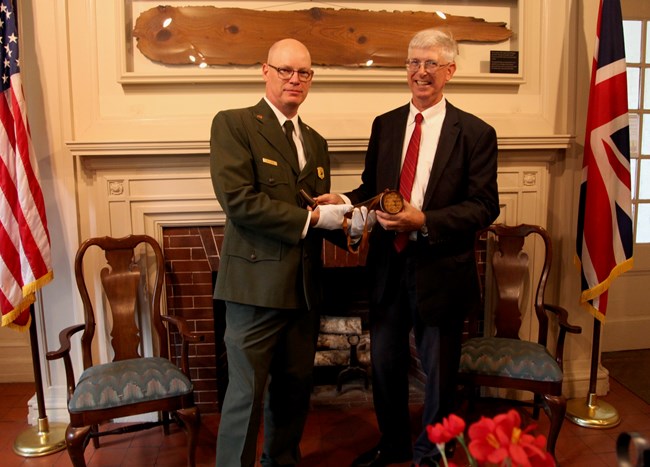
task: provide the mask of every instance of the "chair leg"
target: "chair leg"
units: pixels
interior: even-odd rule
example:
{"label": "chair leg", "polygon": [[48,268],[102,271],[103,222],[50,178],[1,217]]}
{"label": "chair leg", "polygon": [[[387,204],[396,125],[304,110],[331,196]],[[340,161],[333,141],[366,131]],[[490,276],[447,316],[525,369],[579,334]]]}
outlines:
{"label": "chair leg", "polygon": [[165,436],[168,436],[170,433],[168,421],[169,421],[169,413],[165,411],[161,412],[161,416],[163,424],[163,432]]}
{"label": "chair leg", "polygon": [[559,396],[554,396],[546,394],[544,396],[546,403],[544,405],[545,411],[549,417],[550,421],[550,425],[547,443],[547,450],[555,459],[555,447],[566,412],[566,408],[567,402],[565,397],[561,395]]}
{"label": "chair leg", "polygon": [[542,398],[540,394],[534,394],[534,398],[533,411],[532,417],[535,421],[539,419],[540,408],[542,405]]}
{"label": "chair leg", "polygon": [[[463,383],[456,388],[462,394],[458,397],[457,410],[465,410],[470,414],[475,411],[476,401],[479,395],[480,387],[477,387]],[[465,401],[467,405],[466,406],[460,401]]]}
{"label": "chair leg", "polygon": [[[100,441],[98,436],[94,436],[92,439],[94,448],[97,449],[100,447]],[[99,425],[92,425],[91,429],[91,433],[99,433]]]}
{"label": "chair leg", "polygon": [[187,437],[187,463],[188,467],[195,467],[195,454],[201,422],[200,419],[200,413],[197,407],[192,407],[190,408],[182,409],[177,411],[178,416],[183,422]]}
{"label": "chair leg", "polygon": [[89,435],[91,428],[90,426],[78,427],[72,427],[68,424],[65,437],[67,450],[73,466],[78,467],[84,467],[86,466],[84,454],[86,440]]}

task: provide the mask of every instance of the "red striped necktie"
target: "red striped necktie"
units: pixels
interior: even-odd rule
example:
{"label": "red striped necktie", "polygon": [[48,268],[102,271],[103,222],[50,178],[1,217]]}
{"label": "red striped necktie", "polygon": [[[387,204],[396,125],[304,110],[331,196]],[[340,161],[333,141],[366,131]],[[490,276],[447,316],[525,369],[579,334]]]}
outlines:
{"label": "red striped necktie", "polygon": [[[423,117],[421,113],[415,115],[415,127],[408,145],[407,150],[400,177],[400,186],[399,190],[401,194],[406,201],[410,201],[418,159],[421,136],[421,124]],[[408,244],[410,232],[399,232],[394,239],[394,246],[397,252],[401,252]]]}

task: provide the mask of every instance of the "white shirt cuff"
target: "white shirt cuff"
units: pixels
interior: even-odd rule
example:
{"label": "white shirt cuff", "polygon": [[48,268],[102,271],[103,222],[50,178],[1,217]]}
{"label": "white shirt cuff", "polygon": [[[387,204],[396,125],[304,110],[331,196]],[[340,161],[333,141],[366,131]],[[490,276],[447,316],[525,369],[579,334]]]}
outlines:
{"label": "white shirt cuff", "polygon": [[312,215],[312,211],[308,211],[308,216],[304,227],[301,235],[301,239],[303,239],[306,237],[310,224],[311,217]]}

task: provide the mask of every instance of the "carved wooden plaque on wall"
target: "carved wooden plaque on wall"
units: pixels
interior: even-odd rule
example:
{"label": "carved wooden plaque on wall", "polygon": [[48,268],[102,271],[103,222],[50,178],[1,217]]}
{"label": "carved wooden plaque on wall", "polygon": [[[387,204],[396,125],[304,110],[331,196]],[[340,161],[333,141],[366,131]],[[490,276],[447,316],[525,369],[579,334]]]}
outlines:
{"label": "carved wooden plaque on wall", "polygon": [[133,31],[139,51],[153,62],[172,65],[195,65],[199,62],[209,65],[254,65],[264,62],[270,45],[281,38],[292,37],[299,40],[309,48],[314,66],[364,67],[370,64],[374,67],[397,68],[403,67],[409,40],[418,31],[432,27],[447,28],[458,42],[481,42],[496,43],[508,40],[513,34],[504,22],[489,22],[475,17],[412,11],[375,11],[352,9],[313,8],[306,10],[284,11],[269,11],[238,8],[220,8],[209,6],[187,6],[183,7],[159,6],[142,12],[137,18]]}

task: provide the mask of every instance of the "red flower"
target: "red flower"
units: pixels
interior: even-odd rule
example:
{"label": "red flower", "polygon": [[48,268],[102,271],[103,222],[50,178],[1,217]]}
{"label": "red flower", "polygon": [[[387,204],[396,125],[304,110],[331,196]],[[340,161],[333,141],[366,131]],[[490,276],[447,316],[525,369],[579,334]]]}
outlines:
{"label": "red flower", "polygon": [[552,456],[545,451],[546,438],[541,435],[536,437],[527,433],[535,427],[530,426],[524,430],[520,429],[521,421],[519,413],[512,409],[508,413],[498,415],[493,419],[483,418],[469,427],[469,436],[471,440],[469,450],[472,456],[479,462],[486,462],[499,465],[507,459],[511,459],[513,466],[531,467],[544,466],[554,466],[555,462]]}
{"label": "red flower", "polygon": [[466,425],[463,419],[453,414],[448,417],[443,419],[442,423],[439,423],[435,425],[428,425],[426,429],[430,441],[435,444],[445,444],[458,436],[463,434]]}
{"label": "red flower", "polygon": [[532,425],[525,429],[521,430],[521,418],[517,410],[511,410],[507,413],[498,415],[492,419],[484,417],[469,427],[469,436],[471,440],[468,448],[463,435],[466,426],[464,420],[453,414],[443,419],[442,423],[427,426],[427,434],[430,441],[438,445],[444,465],[448,467],[456,466],[447,460],[443,448],[444,444],[456,438],[466,453],[470,466],[485,465],[516,467],[555,467],[555,459],[545,450],[546,438],[542,435],[535,436],[528,433],[536,427]]}

